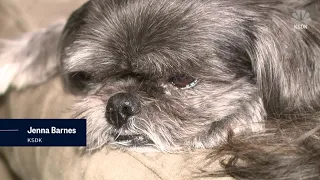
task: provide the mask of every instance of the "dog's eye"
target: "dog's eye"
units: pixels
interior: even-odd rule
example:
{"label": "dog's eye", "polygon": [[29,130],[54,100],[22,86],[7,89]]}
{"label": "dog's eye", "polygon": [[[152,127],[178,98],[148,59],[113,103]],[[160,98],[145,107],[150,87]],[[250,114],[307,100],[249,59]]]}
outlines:
{"label": "dog's eye", "polygon": [[69,74],[69,78],[72,84],[79,88],[83,88],[85,86],[91,81],[92,77],[93,76],[89,73],[82,71],[78,71],[76,72],[72,72]]}
{"label": "dog's eye", "polygon": [[198,81],[199,80],[191,76],[183,74],[179,74],[169,79],[169,82],[173,84],[175,86],[181,89],[186,89],[191,88],[195,86],[196,86],[196,85]]}

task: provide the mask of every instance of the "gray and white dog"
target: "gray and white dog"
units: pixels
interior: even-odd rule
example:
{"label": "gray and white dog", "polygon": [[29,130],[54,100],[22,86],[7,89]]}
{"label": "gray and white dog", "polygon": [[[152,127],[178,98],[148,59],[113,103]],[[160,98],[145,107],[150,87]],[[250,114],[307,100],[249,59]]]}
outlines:
{"label": "gray and white dog", "polygon": [[[154,147],[165,152],[176,152],[201,148],[218,148],[209,159],[221,155],[229,155],[233,158],[221,163],[225,168],[224,172],[213,172],[208,175],[217,176],[226,173],[238,179],[316,179],[320,177],[320,120],[319,116],[320,104],[320,25],[318,20],[320,12],[318,0],[297,1],[249,0],[90,0],[72,14],[66,24],[60,23],[40,32],[34,32],[14,41],[3,41],[1,45],[0,67],[1,81],[0,89],[3,93],[10,86],[22,88],[43,82],[57,73],[61,74],[66,85],[66,89],[84,98],[74,105],[75,118],[87,118],[87,126],[88,150],[98,149],[106,145],[117,147]],[[307,10],[295,12],[299,9]]]}

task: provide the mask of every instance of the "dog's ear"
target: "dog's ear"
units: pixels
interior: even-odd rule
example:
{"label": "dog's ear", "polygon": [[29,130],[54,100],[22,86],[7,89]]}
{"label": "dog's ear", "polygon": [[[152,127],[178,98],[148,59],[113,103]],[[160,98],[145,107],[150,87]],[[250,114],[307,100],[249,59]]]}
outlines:
{"label": "dog's ear", "polygon": [[257,25],[255,33],[255,42],[252,47],[252,51],[250,55],[256,77],[257,84],[262,93],[267,110],[271,112],[305,110],[310,110],[316,107],[320,107],[319,101],[320,91],[318,86],[320,83],[320,63],[319,59],[320,55],[320,31],[319,23],[315,19],[306,25],[307,28],[299,29],[292,19],[292,13],[285,14],[274,9],[273,12],[266,12],[263,23],[262,22]]}
{"label": "dog's ear", "polygon": [[54,75],[58,72],[58,65],[57,54],[59,38],[63,29],[65,22],[61,21],[45,29],[36,32],[26,33],[21,37],[17,39],[13,40],[0,40],[0,75],[1,79],[0,90],[0,95],[5,93],[9,87],[13,87],[19,89],[38,84],[43,82]]}

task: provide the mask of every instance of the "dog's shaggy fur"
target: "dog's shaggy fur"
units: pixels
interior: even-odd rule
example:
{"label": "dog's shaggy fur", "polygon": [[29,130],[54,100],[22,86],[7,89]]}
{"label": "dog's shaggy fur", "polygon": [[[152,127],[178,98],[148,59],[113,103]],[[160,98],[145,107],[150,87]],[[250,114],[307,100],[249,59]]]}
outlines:
{"label": "dog's shaggy fur", "polygon": [[[261,0],[129,0],[91,0],[72,14],[62,32],[61,24],[42,32],[31,34],[11,45],[4,42],[0,62],[0,73],[12,72],[10,79],[5,78],[0,81],[9,82],[1,85],[0,90],[4,91],[10,83],[20,88],[32,85],[31,81],[20,81],[26,79],[40,82],[54,74],[59,66],[67,89],[78,95],[83,96],[83,100],[74,105],[75,117],[86,118],[88,125],[88,149],[98,149],[105,145],[117,147],[143,147],[150,146],[166,152],[176,152],[201,148],[213,148],[217,150],[207,159],[211,161],[224,154],[232,157],[220,163],[226,168],[224,172],[205,172],[200,175],[218,176],[227,174],[239,179],[305,179],[318,179],[320,175],[320,125],[319,121],[320,95],[320,43],[319,4],[318,0],[300,1],[291,0],[283,1]],[[131,105],[138,109],[123,125],[119,127],[119,117],[114,107],[109,107],[110,103],[118,107],[119,96]],[[306,29],[296,29],[291,14],[301,8],[310,12],[312,20]],[[58,49],[59,61],[49,58]],[[30,67],[27,72],[23,69],[18,67]],[[60,38],[59,47],[54,40]]]}

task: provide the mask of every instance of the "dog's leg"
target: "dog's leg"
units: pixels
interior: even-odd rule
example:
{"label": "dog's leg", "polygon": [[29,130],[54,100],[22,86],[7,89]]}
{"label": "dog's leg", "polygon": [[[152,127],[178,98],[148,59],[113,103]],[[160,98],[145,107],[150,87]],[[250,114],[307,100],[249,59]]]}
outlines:
{"label": "dog's leg", "polygon": [[58,72],[58,65],[59,63],[57,57],[58,45],[61,33],[63,29],[65,22],[59,22],[45,29],[35,32],[28,33],[19,38],[15,40],[0,40],[0,76],[1,80],[0,89],[0,95],[5,93],[9,87],[13,87],[20,89],[30,86],[38,84],[44,82]]}

